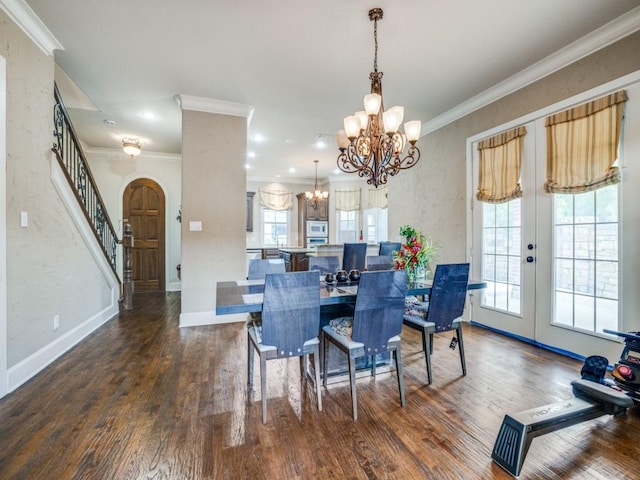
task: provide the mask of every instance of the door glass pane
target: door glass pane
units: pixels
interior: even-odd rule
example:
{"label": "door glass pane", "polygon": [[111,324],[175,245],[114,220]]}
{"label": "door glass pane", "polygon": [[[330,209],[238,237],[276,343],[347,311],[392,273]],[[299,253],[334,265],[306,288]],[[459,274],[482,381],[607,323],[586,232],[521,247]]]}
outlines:
{"label": "door glass pane", "polygon": [[557,194],[553,195],[554,211],[554,300],[553,322],[579,329],[595,332],[601,332],[603,328],[619,329],[618,305],[619,298],[619,262],[618,185],[611,185],[594,191],[577,194]]}
{"label": "door glass pane", "polygon": [[496,204],[482,203],[483,213],[483,237],[482,241],[483,249],[483,279],[487,284],[482,305],[516,314],[521,313],[521,293],[520,288],[522,271],[521,260],[521,199],[515,199],[506,203]]}

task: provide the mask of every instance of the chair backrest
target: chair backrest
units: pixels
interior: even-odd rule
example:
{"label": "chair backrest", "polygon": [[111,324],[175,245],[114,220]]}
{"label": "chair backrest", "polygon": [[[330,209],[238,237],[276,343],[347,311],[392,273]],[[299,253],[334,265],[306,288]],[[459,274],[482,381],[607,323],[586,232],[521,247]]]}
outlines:
{"label": "chair backrest", "polygon": [[394,260],[392,255],[380,255],[376,256],[367,256],[367,270],[369,271],[390,270],[394,268]]}
{"label": "chair backrest", "polygon": [[356,269],[361,272],[365,269],[365,265],[367,245],[366,243],[344,243],[343,250],[342,269],[348,272],[351,270]]}
{"label": "chair backrest", "polygon": [[363,272],[360,278],[356,300],[352,336],[354,341],[364,343],[365,351],[371,354],[385,352],[390,338],[400,334],[402,328],[407,279],[406,272],[403,268],[402,270],[394,270]]}
{"label": "chair backrest", "polygon": [[401,242],[388,242],[384,241],[386,242],[380,242],[379,247],[379,255],[392,255],[394,251],[399,251],[401,247]]}
{"label": "chair backrest", "polygon": [[249,262],[248,279],[264,279],[267,273],[284,273],[286,270],[283,259],[251,259]]}
{"label": "chair backrest", "polygon": [[322,274],[330,273],[334,273],[339,270],[339,256],[317,256],[315,257],[309,257],[309,271],[314,270],[318,271]]}
{"label": "chair backrest", "polygon": [[278,356],[299,356],[304,344],[308,340],[318,337],[320,328],[320,281],[318,273],[308,271],[270,274],[266,274],[264,291],[262,317],[262,344],[267,345],[277,346]]}
{"label": "chair backrest", "polygon": [[452,322],[463,314],[467,292],[467,288],[469,273],[469,263],[463,263],[461,264],[441,264],[437,265],[429,299],[426,321],[435,323],[436,332],[442,332],[452,329]]}

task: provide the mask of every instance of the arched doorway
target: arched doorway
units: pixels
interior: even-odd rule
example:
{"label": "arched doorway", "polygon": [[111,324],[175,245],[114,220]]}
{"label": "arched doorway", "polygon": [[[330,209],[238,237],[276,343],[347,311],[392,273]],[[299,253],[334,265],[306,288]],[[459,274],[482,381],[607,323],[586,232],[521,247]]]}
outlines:
{"label": "arched doorway", "polygon": [[165,197],[162,188],[153,180],[146,178],[133,180],[126,188],[123,195],[123,219],[131,225],[134,238],[134,246],[132,250],[132,263],[135,292],[165,291]]}

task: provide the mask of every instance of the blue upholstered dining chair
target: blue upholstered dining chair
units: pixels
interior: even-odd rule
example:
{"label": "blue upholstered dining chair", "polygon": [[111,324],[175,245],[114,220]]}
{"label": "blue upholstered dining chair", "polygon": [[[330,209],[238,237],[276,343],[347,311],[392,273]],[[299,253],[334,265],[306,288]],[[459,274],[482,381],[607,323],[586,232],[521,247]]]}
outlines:
{"label": "blue upholstered dining chair", "polygon": [[286,271],[284,261],[283,259],[252,259],[249,261],[248,276],[248,280],[257,279],[264,279],[267,273],[283,273]]}
{"label": "blue upholstered dining chair", "polygon": [[309,259],[309,271],[313,270],[318,271],[322,274],[330,273],[334,273],[339,270],[339,256],[310,256]]}
{"label": "blue upholstered dining chair", "polygon": [[369,271],[390,270],[394,268],[394,259],[392,255],[380,255],[376,256],[367,256],[367,270]]}
{"label": "blue upholstered dining chair", "polygon": [[252,326],[248,328],[248,388],[252,391],[253,379],[254,350],[259,353],[262,409],[262,422],[266,423],[267,418],[266,407],[267,394],[266,389],[266,361],[274,359],[300,356],[301,375],[305,377],[304,358],[312,354],[315,370],[315,385],[317,393],[318,410],[322,412],[322,404],[320,383],[319,354],[320,306],[320,286],[319,275],[315,272],[292,272],[288,273],[267,274],[265,280],[261,327]]}
{"label": "blue upholstered dining chair", "polygon": [[463,375],[466,375],[466,366],[463,341],[461,316],[464,310],[466,297],[469,272],[469,263],[460,264],[437,264],[427,307],[414,311],[410,314],[405,313],[403,320],[404,325],[421,331],[427,369],[428,383],[432,384],[432,372],[431,357],[433,349],[433,335],[439,333],[450,331],[456,331],[453,345],[458,344]]}
{"label": "blue upholstered dining chair", "polygon": [[393,255],[394,250],[395,251],[399,251],[401,247],[401,242],[391,242],[385,241],[379,243],[379,255]]}
{"label": "blue upholstered dining chair", "polygon": [[[346,317],[333,320],[322,330],[323,354],[323,371],[327,372],[328,349],[330,342],[347,354],[348,358],[352,404],[352,413],[354,420],[357,420],[356,369],[355,359],[365,356],[370,357],[387,352],[394,353],[401,406],[405,406],[405,396],[402,372],[401,340],[400,335],[401,331],[407,280],[405,270],[389,270],[362,273],[359,283],[354,314],[352,318]],[[326,387],[328,375],[324,374],[323,383]]]}
{"label": "blue upholstered dining chair", "polygon": [[342,269],[348,272],[355,269],[361,272],[365,270],[365,261],[366,259],[367,243],[345,243],[343,247]]}

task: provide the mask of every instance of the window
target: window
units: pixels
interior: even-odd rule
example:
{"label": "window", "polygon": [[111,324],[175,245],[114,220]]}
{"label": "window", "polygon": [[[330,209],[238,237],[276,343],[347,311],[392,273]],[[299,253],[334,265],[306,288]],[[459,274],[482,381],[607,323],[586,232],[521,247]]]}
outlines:
{"label": "window", "polygon": [[521,313],[521,230],[521,199],[518,198],[505,203],[494,204],[490,203],[483,203],[483,280],[487,282],[483,305],[517,314]]}
{"label": "window", "polygon": [[364,211],[365,227],[364,238],[367,243],[377,243],[388,240],[387,215],[387,208],[373,208]]}
{"label": "window", "polygon": [[351,243],[356,242],[358,238],[357,233],[357,211],[355,210],[349,211],[337,210],[337,220],[338,226],[337,239],[339,243]]}
{"label": "window", "polygon": [[554,319],[554,323],[592,332],[600,332],[604,329],[618,330],[619,274],[619,262],[618,185],[611,185],[597,190],[574,195],[560,194],[554,195]]}
{"label": "window", "polygon": [[262,211],[262,220],[263,242],[263,246],[282,245],[288,245],[289,215],[289,210],[275,210],[263,208]]}

